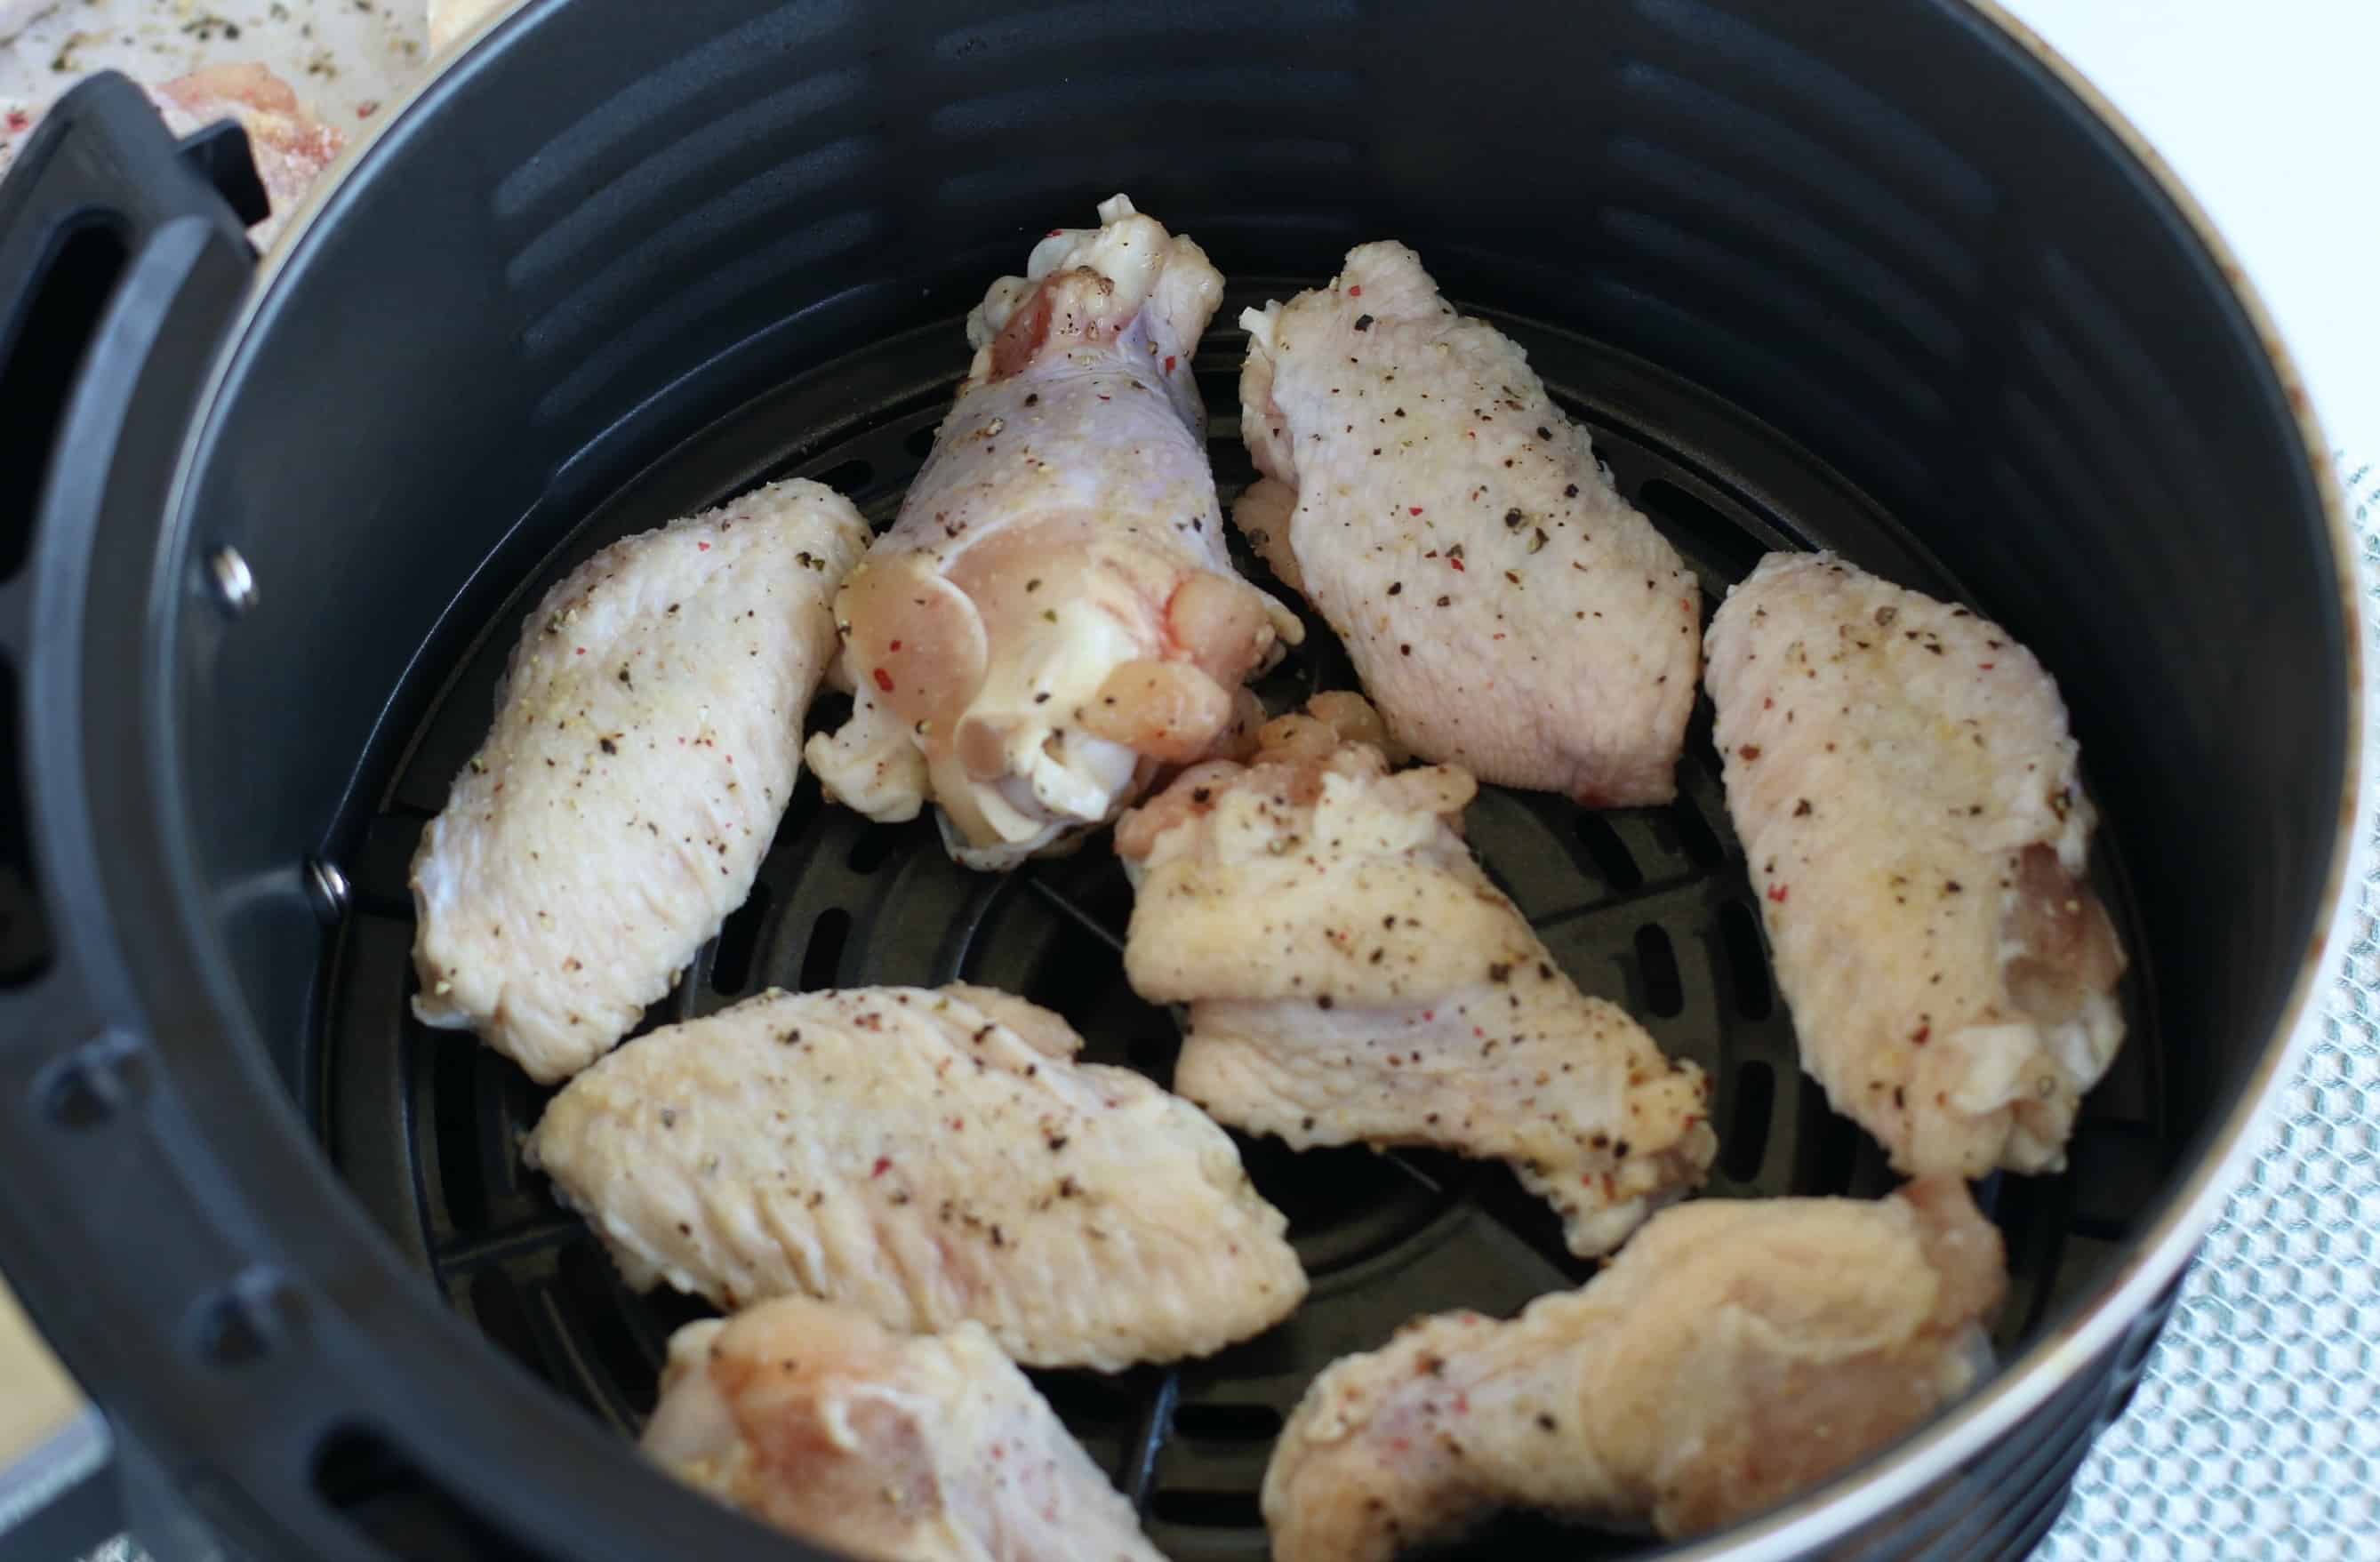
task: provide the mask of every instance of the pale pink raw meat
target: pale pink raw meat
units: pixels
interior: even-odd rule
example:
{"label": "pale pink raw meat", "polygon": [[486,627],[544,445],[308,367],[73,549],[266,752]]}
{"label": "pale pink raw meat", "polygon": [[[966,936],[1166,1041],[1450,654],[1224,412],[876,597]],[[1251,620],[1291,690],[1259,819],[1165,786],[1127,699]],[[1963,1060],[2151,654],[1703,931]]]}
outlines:
{"label": "pale pink raw meat", "polygon": [[1397,739],[1424,759],[1459,765],[1484,782],[1556,792],[1601,807],[1668,801],[1699,671],[1700,587],[1673,548],[1619,492],[1598,465],[1586,434],[1555,405],[1521,347],[1486,322],[1456,315],[1411,248],[1377,242],[1354,248],[1330,285],[1243,315],[1251,337],[1241,385],[1243,438],[1264,478],[1235,506],[1234,520],[1284,582],[1304,593],[1345,645],[1364,686]]}
{"label": "pale pink raw meat", "polygon": [[149,90],[169,129],[183,137],[225,117],[236,118],[246,130],[252,158],[272,209],[269,217],[250,228],[251,238],[260,250],[271,248],[291,213],[345,145],[341,131],[315,117],[287,83],[259,63],[211,67]]}
{"label": "pale pink raw meat", "polygon": [[953,856],[974,867],[1005,868],[1106,822],[1164,766],[1204,758],[1244,724],[1243,679],[1299,630],[1292,615],[1235,575],[1228,558],[1190,359],[1220,297],[1221,279],[1200,250],[1117,197],[1100,205],[1100,228],[1054,231],[1034,249],[1026,276],[1001,279],[968,321],[975,363],[892,530],[878,541],[836,603],[855,712],[844,729],[811,740],[807,757],[833,797],[879,820],[903,820],[936,803]]}
{"label": "pale pink raw meat", "polygon": [[1117,845],[1136,880],[1124,960],[1129,979],[1144,999],[1188,1005],[1188,1034],[1174,1071],[1173,1087],[1229,1125],[1277,1136],[1296,1149],[1320,1144],[1425,1145],[1505,1162],[1565,1219],[1567,1244],[1581,1255],[1608,1253],[1653,1211],[1700,1182],[1716,1152],[1705,1076],[1691,1063],[1671,1060],[1622,1009],[1580,991],[1473,858],[1459,830],[1475,782],[1451,766],[1389,772],[1370,708],[1342,696],[1322,702],[1330,716],[1287,716],[1264,727],[1250,764],[1219,760],[1193,767],[1118,826]]}
{"label": "pale pink raw meat", "polygon": [[1337,1361],[1314,1381],[1277,1443],[1262,1491],[1274,1562],[1381,1562],[1500,1507],[1523,1507],[1673,1536],[1701,1532],[1767,1508],[1878,1450],[1967,1388],[1989,1356],[1983,1328],[2007,1290],[2002,1241],[1954,1178],[1911,1185],[1880,1203],[1843,1199],[1705,1200],[1663,1211],[1583,1290],[1542,1297],[1509,1322],[1463,1312],[1415,1321],[1379,1350]]}
{"label": "pale pink raw meat", "polygon": [[1141,1533],[1135,1515],[1044,1399],[978,1325],[962,1322],[941,1335],[899,1336],[858,1313],[802,1298],[761,1303],[728,1320],[690,1323],[672,1337],[660,1402],[642,1439],[646,1454],[688,1483],[790,1533],[872,1562],[1164,1562]]}
{"label": "pale pink raw meat", "polygon": [[2066,712],[2050,674],[2002,628],[1971,611],[1874,577],[1830,555],[1777,553],[1731,591],[1711,627],[1709,679],[1730,812],[1746,851],[1780,987],[1791,1006],[1803,1064],[1837,1108],[1869,1130],[1905,1173],[2058,1170],[2082,1097],[2111,1065],[2126,1029],[2115,988],[2125,961],[2111,923],[2086,875],[2095,813],[2082,789]]}

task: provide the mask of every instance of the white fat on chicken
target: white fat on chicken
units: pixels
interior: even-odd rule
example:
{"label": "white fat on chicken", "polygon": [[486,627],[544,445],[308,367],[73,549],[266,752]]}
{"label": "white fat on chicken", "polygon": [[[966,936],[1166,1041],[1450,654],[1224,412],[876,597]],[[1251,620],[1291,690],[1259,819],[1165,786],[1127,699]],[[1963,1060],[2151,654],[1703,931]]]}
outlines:
{"label": "white fat on chicken", "polygon": [[775,483],[724,506],[610,545],[573,571],[531,612],[498,690],[493,726],[425,832],[412,866],[419,1020],[436,1028],[470,1029],[542,1084],[585,1068],[631,1030],[747,893],[797,778],[801,722],[835,648],[829,601],[867,542],[868,527],[849,502],[815,482]]}
{"label": "white fat on chicken", "polygon": [[953,857],[974,867],[1006,868],[1108,821],[1162,766],[1201,759],[1245,726],[1244,679],[1301,632],[1292,614],[1236,576],[1228,558],[1190,360],[1220,297],[1221,279],[1198,248],[1116,197],[1101,204],[1099,228],[1053,231],[1034,248],[1026,276],[1001,279],[967,321],[975,362],[895,522],[849,582],[835,609],[856,710],[844,729],[811,739],[807,757],[833,797],[881,822],[905,819],[935,803]]}
{"label": "white fat on chicken", "polygon": [[1611,1251],[1651,1212],[1699,1184],[1716,1153],[1706,1077],[1691,1062],[1672,1061],[1622,1009],[1579,990],[1471,855],[1458,827],[1476,784],[1458,768],[1389,771],[1377,714],[1352,696],[1323,696],[1323,715],[1288,716],[1264,726],[1249,763],[1218,760],[1193,767],[1120,824],[1116,842],[1136,883],[1124,961],[1134,989],[1150,1001],[1188,1004],[1188,1032],[1174,1072],[1173,1087],[1231,1126],[1278,1136],[1294,1148],[1333,1144],[1425,1145],[1505,1162],[1564,1218],[1568,1246],[1584,1256]]}
{"label": "white fat on chicken", "polygon": [[1828,554],[1770,554],[1728,598],[1712,624],[1708,676],[1730,812],[1747,853],[1779,985],[1790,1004],[1804,1065],[1834,1105],[1874,1134],[1903,1173],[2058,1170],[2082,1097],[2111,1066],[2126,1028],[2116,991],[2125,957],[2087,872],[2094,811],[2079,779],[2079,752],[2054,682],[2034,656],[1988,619],[1870,575]]}
{"label": "white fat on chicken", "polygon": [[1485,321],[1457,315],[1412,250],[1398,243],[1358,246],[1330,285],[1242,315],[1251,337],[1241,383],[1242,435],[1263,478],[1234,506],[1233,520],[1282,580],[1302,593],[1339,636],[1391,734],[1422,758],[1460,766],[1489,783],[1560,793],[1599,807],[1668,801],[1699,672],[1701,589],[1673,547],[1620,494],[1585,432],[1553,401],[1521,347]]}
{"label": "white fat on chicken", "polygon": [[1056,1014],[989,989],[960,987],[769,994],[641,1038],[584,1072],[552,1101],[525,1154],[592,1223],[635,1287],[663,1281],[727,1308],[772,1296],[805,1295],[856,1308],[890,1327],[924,1333],[975,1319],[1022,1363],[1107,1369],[1206,1354],[1268,1328],[1296,1307],[1307,1286],[1280,1215],[1250,1184],[1229,1136],[1195,1108],[1127,1070],[1075,1061],[1082,1039]]}
{"label": "white fat on chicken", "polygon": [[646,1455],[685,1483],[789,1534],[872,1562],[1163,1562],[1141,1532],[1135,1514],[1038,1391],[978,1325],[964,1322],[939,1335],[900,1337],[857,1312],[803,1298],[763,1302],[729,1319],[689,1323],[671,1338],[659,1403],[640,1442]]}
{"label": "white fat on chicken", "polygon": [[1668,1537],[1700,1533],[1766,1508],[1876,1452],[1964,1391],[1990,1360],[1984,1328],[2007,1290],[2002,1241],[1956,1180],[1943,1178],[1875,1203],[1844,1199],[1705,1200],[1662,1212],[1583,1290],[1539,1298],[1509,1322],[1463,1312],[1415,1321],[1380,1350],[1337,1361],[1314,1381],[1276,1444],[1261,1495],[1275,1562],[1386,1562],[1402,1550],[1457,1532],[1491,1509],[1520,1507],[1621,1528],[1650,1525]]}

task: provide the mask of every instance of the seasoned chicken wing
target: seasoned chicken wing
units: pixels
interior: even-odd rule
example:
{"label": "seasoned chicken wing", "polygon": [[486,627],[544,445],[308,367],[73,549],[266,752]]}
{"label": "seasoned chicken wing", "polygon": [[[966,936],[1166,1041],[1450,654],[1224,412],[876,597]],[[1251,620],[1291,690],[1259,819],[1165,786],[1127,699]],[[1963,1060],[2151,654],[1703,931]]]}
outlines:
{"label": "seasoned chicken wing", "polygon": [[687,1324],[672,1338],[660,1402],[643,1437],[644,1452],[683,1481],[794,1535],[874,1562],[1162,1562],[1141,1532],[1135,1515],[1041,1397],[978,1325],[964,1321],[941,1336],[897,1337],[859,1313],[814,1301],[781,1298],[726,1319]]}
{"label": "seasoned chicken wing", "polygon": [[1315,1380],[1278,1442],[1262,1489],[1275,1562],[1384,1562],[1402,1547],[1454,1532],[1488,1508],[1521,1506],[1679,1536],[1709,1530],[1762,1509],[1845,1468],[1912,1428],[1971,1384],[1988,1354],[1980,1325],[1998,1307],[2006,1285],[2001,1241],[1957,1181],[1944,1178],[1876,1203],[1837,1199],[1696,1202],[1660,1213],[1583,1290],[1539,1298],[1509,1323],[1463,1313],[1414,1322],[1383,1349],[1336,1362]]}
{"label": "seasoned chicken wing", "polygon": [[848,502],[818,484],[793,480],[605,548],[554,587],[530,616],[499,689],[494,726],[424,835],[411,872],[418,914],[416,1015],[431,1026],[471,1029],[543,1084],[569,1076],[616,1044],[746,897],[797,778],[800,723],[833,649],[831,594],[865,546],[868,527]]}
{"label": "seasoned chicken wing", "polygon": [[1113,817],[1162,765],[1203,758],[1233,729],[1243,679],[1299,628],[1293,616],[1235,575],[1227,556],[1190,359],[1220,297],[1221,279],[1194,242],[1169,234],[1120,195],[1099,206],[1100,228],[1054,231],[1034,249],[1026,277],[998,281],[967,323],[976,360],[892,529],[877,543],[836,603],[856,707],[845,728],[812,740],[808,758],[832,795],[878,820],[908,819],[928,800],[939,805],[953,856],[975,867],[1003,868]]}
{"label": "seasoned chicken wing", "polygon": [[1865,575],[1832,556],[1772,554],[1730,595],[1713,624],[1709,674],[1730,811],[1749,857],[1780,986],[1790,1003],[1805,1065],[1835,1107],[1874,1133],[1903,1173],[2057,1170],[2082,1095],[2107,1072],[2125,1031],[2114,988],[2125,961],[2108,916],[2085,878],[2094,812],[2078,778],[2078,755],[2055,684],[2033,656],[1988,620]]}
{"label": "seasoned chicken wing", "polygon": [[1521,348],[1484,321],[1456,316],[1411,249],[1391,242],[1355,248],[1330,285],[1242,316],[1252,336],[1242,381],[1243,435],[1263,477],[1235,506],[1234,520],[1283,580],[1301,591],[1339,635],[1393,735],[1421,757],[1462,767],[1487,782],[1562,793],[1597,806],[1668,801],[1699,668],[1700,588],[1673,549],[1618,492],[1595,458],[1588,437],[1555,406]]}
{"label": "seasoned chicken wing", "polygon": [[[1475,784],[1463,770],[1444,766],[1390,774],[1379,749],[1309,715],[1268,723],[1251,764],[1220,760],[1194,767],[1119,826],[1116,843],[1137,878],[1124,962],[1133,986],[1146,999],[1191,1006],[1173,1087],[1225,1122],[1305,1147],[1320,1144],[1429,1145],[1506,1161],[1563,1216],[1572,1251],[1587,1255],[1615,1248],[1649,1212],[1699,1182],[1715,1154],[1705,1077],[1693,1064],[1665,1059],[1653,1040],[1616,1005],[1582,994],[1469,854],[1458,828]],[[1331,715],[1360,736],[1378,720],[1361,702],[1343,702]]]}
{"label": "seasoned chicken wing", "polygon": [[1306,1283],[1279,1213],[1256,1193],[1227,1135],[1197,1110],[1129,1071],[1074,1061],[1081,1041],[1058,1015],[987,989],[957,987],[764,995],[706,1019],[654,1032],[588,1071],[553,1099],[526,1152],[598,1229],[633,1285],[662,1279],[728,1308],[771,1296],[808,1295],[857,1308],[892,1328],[924,1332],[976,1319],[1020,1362],[1102,1368],[1208,1353],[1279,1322],[1302,1300]]}

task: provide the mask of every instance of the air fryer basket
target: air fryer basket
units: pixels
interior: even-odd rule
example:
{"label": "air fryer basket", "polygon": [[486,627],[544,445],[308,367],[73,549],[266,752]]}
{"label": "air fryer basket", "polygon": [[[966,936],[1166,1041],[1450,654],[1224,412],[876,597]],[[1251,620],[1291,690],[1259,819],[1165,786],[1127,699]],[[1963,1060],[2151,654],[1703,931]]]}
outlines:
{"label": "air fryer basket", "polygon": [[[1767,548],[1818,545],[2001,618],[2059,675],[2105,819],[2099,859],[2134,961],[2123,1062],[2091,1099],[2067,1175],[1984,1184],[2016,1275],[1998,1379],[1928,1431],[1826,1491],[1681,1556],[2016,1556],[2049,1526],[2090,1435],[2121,1406],[2230,1152],[2280,1067],[2339,874],[2356,696],[2339,533],[2293,393],[2210,242],[2117,132],[2000,22],[1955,3],[1819,7],[1777,0],[1073,7],[544,0],[493,30],[335,178],[243,309],[231,224],[159,129],[92,88],[64,153],[0,191],[6,384],[56,403],[56,452],[0,616],[12,687],[8,869],[27,889],[0,944],[0,1166],[44,1194],[0,1212],[0,1255],[65,1351],[212,1532],[252,1555],[717,1555],[759,1537],[639,1467],[626,1449],[682,1300],[631,1294],[516,1154],[543,1096],[488,1051],[410,1022],[408,855],[488,719],[492,682],[529,600],[594,547],[779,474],[820,476],[889,521],[965,362],[958,316],[1046,230],[1120,188],[1207,248],[1235,285],[1197,361],[1226,495],[1249,477],[1234,428],[1237,307],[1327,277],[1352,241],[1404,237],[1456,298],[1510,331],[1715,597]],[[1505,1173],[1429,1155],[1288,1155],[1262,1141],[1243,1148],[1316,1276],[1314,1298],[1287,1326],[1204,1363],[1041,1382],[1175,1556],[1261,1556],[1254,1495],[1272,1434],[1315,1370],[1423,1309],[1513,1306],[1585,1275]],[[1802,1080],[1718,792],[1705,709],[1671,808],[1601,814],[1492,790],[1473,811],[1474,842],[1572,972],[1714,1072],[1723,1151],[1708,1196],[1888,1188],[1877,1154]],[[1129,895],[1104,850],[991,878],[949,866],[927,826],[869,827],[802,782],[751,902],[648,1023],[711,1011],[770,984],[989,980],[1065,1011],[1101,1056],[1166,1076],[1176,1033],[1125,988],[1114,951]],[[1634,1554],[1630,1544],[1514,1518],[1467,1553]],[[1270,679],[1276,705],[1348,679],[1325,635]],[[89,353],[21,329],[25,299],[78,302]]]}

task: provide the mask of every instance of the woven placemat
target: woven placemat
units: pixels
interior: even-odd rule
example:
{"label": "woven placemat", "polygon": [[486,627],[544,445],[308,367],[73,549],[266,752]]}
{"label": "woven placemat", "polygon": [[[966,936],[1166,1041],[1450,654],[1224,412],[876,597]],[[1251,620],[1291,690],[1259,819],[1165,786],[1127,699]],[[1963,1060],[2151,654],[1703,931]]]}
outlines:
{"label": "woven placemat", "polygon": [[[2069,1509],[2038,1555],[2038,1562],[2124,1558],[2380,1558],[2380,821],[2366,817],[2364,853],[2342,910],[2343,965],[2305,1021],[2316,1033],[2277,1128],[2206,1241],[2131,1405],[2085,1460]],[[2356,527],[2370,624],[2380,624],[2380,465],[2340,464]],[[2363,765],[2370,775],[2380,753],[2367,742]],[[2364,665],[2374,668],[2375,641],[2368,632]]]}

